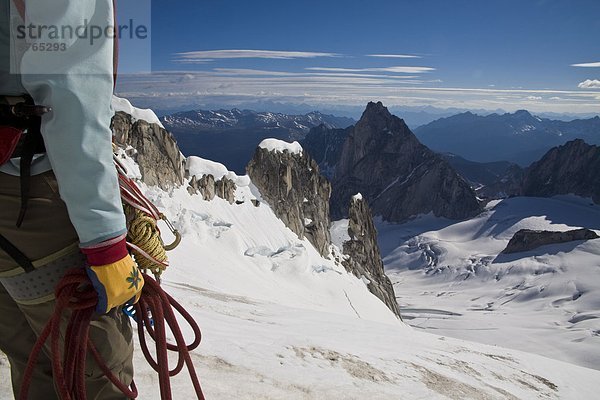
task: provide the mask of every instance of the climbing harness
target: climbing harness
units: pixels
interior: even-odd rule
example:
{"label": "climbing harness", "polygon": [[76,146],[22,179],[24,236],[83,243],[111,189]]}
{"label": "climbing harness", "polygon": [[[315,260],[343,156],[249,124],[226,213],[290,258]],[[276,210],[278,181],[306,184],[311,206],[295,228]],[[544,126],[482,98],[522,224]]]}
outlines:
{"label": "climbing harness", "polygon": [[[86,358],[89,352],[105,375],[127,398],[136,399],[138,394],[134,381],[129,387],[123,383],[110,370],[89,338],[89,328],[98,299],[97,294],[90,284],[84,269],[72,269],[66,273],[56,289],[56,304],[55,311],[40,335],[32,350],[24,375],[19,400],[26,400],[37,360],[45,344],[49,339],[53,372],[57,391],[62,400],[86,400],[85,371]],[[138,334],[143,354],[153,369],[158,372],[161,400],[173,400],[169,378],[181,372],[184,366],[187,367],[198,400],[205,399],[189,353],[201,343],[201,330],[188,312],[170,296],[163,291],[155,280],[144,274],[145,284],[139,301],[134,305],[135,313],[138,317]],[[173,309],[179,312],[195,333],[192,344],[186,344]],[[60,325],[65,315],[70,315],[65,334],[64,352],[61,363],[60,348]],[[146,339],[146,332],[156,343],[156,360],[151,356]],[[169,351],[178,353],[177,365],[170,371],[168,356]],[[175,344],[168,343],[166,337],[166,325],[175,337]]]}

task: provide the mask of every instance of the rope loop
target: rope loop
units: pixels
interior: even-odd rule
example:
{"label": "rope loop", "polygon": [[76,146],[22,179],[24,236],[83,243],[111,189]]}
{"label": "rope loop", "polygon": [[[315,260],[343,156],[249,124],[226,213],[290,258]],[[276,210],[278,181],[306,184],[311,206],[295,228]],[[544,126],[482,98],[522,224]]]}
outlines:
{"label": "rope loop", "polygon": [[[23,378],[19,400],[27,400],[35,366],[46,342],[50,339],[50,356],[57,393],[62,400],[86,400],[86,383],[85,366],[88,353],[92,356],[107,378],[129,399],[137,398],[138,392],[134,382],[128,386],[120,381],[108,367],[89,337],[90,326],[98,300],[98,296],[84,270],[79,268],[68,271],[55,289],[56,301],[55,310],[32,349]],[[154,370],[158,372],[161,400],[172,400],[170,378],[182,371],[183,367],[187,367],[198,400],[205,400],[190,354],[201,342],[201,331],[191,315],[176,301],[161,288],[157,281],[144,274],[145,283],[139,300],[135,307],[138,324],[138,333],[142,350],[148,362]],[[194,333],[194,339],[190,345],[186,343],[178,323],[174,310],[178,312],[189,325]],[[145,331],[155,341],[157,360],[153,358],[148,349]],[[177,366],[173,370],[169,370],[168,351],[176,352],[178,356]],[[166,326],[175,337],[175,344],[167,343]],[[68,316],[68,321],[64,335],[64,347],[60,343],[63,336],[60,330]]]}

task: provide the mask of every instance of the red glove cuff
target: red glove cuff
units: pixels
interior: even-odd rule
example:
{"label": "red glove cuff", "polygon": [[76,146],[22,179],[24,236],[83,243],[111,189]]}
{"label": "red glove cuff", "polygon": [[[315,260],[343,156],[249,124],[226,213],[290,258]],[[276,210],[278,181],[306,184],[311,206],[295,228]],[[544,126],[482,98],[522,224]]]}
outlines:
{"label": "red glove cuff", "polygon": [[93,266],[101,266],[114,263],[124,258],[128,253],[125,235],[103,242],[91,247],[81,248],[82,253],[87,256],[88,265]]}

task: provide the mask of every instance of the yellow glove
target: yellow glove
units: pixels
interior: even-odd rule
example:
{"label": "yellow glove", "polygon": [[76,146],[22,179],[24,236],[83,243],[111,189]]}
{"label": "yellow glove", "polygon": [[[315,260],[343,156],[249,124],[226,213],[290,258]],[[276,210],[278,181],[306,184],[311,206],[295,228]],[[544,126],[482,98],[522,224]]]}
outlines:
{"label": "yellow glove", "polygon": [[86,269],[87,274],[91,281],[95,290],[98,294],[98,303],[96,309],[96,313],[105,314],[115,307],[130,303],[136,303],[139,299],[144,283],[144,279],[135,262],[127,252],[124,237],[123,239],[117,238],[107,244],[93,248],[82,249],[83,253],[87,255],[89,265]]}

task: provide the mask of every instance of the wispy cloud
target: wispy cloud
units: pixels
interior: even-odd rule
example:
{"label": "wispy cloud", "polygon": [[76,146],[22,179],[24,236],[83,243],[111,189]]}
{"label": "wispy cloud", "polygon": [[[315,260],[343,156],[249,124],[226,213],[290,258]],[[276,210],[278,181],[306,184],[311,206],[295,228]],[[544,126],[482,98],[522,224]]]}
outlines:
{"label": "wispy cloud", "polygon": [[394,79],[410,80],[411,79],[420,78],[416,75],[388,75],[376,74],[358,73],[336,72],[289,72],[265,70],[249,69],[219,68],[213,68],[214,73],[230,76],[263,76],[267,77],[272,76],[301,76],[305,77],[312,76],[350,77],[369,78]]}
{"label": "wispy cloud", "polygon": [[418,74],[433,71],[436,69],[431,67],[409,66],[396,66],[394,67],[372,68],[341,68],[319,67],[310,67],[305,69],[315,71],[336,72],[378,72],[401,73]]}
{"label": "wispy cloud", "polygon": [[415,55],[399,54],[371,54],[366,56],[369,56],[367,57],[386,58],[395,58],[408,59],[423,58],[420,56]]}
{"label": "wispy cloud", "polygon": [[119,93],[134,100],[140,100],[149,105],[166,108],[194,103],[201,104],[210,102],[235,106],[246,101],[262,100],[317,105],[362,105],[371,100],[380,100],[389,105],[431,105],[443,108],[456,107],[516,110],[522,108],[538,111],[571,112],[598,112],[599,89],[560,90],[515,88],[508,89],[490,88],[441,87],[432,81],[422,80],[423,75],[409,77],[404,73],[400,79],[391,74],[362,73],[331,71],[266,71],[259,69],[234,69],[218,68],[213,70],[156,72],[145,75],[123,75],[119,85]]}
{"label": "wispy cloud", "polygon": [[215,68],[211,70],[219,74],[231,75],[236,76],[293,76],[297,74],[292,72],[274,71],[267,70],[249,69],[222,68]]}
{"label": "wispy cloud", "polygon": [[293,51],[252,50],[210,50],[206,51],[197,51],[176,53],[174,61],[182,63],[205,63],[220,59],[279,59],[284,60],[301,59],[305,59],[323,57],[338,57],[342,55],[335,53],[315,52]]}
{"label": "wispy cloud", "polygon": [[580,88],[587,89],[600,89],[600,80],[595,79],[593,80],[588,79],[578,84],[579,89]]}
{"label": "wispy cloud", "polygon": [[572,67],[589,67],[587,68],[594,67],[600,67],[600,62],[592,62],[588,63],[583,63],[575,64],[571,64]]}

